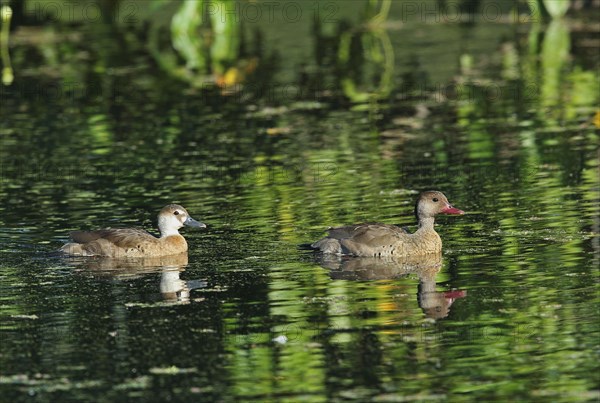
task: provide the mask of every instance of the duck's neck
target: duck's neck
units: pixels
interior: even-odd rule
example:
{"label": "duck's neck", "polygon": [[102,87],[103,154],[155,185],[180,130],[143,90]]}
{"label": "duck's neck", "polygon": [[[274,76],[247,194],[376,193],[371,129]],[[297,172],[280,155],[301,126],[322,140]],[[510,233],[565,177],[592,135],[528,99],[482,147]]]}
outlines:
{"label": "duck's neck", "polygon": [[434,217],[426,217],[424,218],[419,218],[418,229],[417,231],[427,231],[434,230],[434,224],[435,220]]}
{"label": "duck's neck", "polygon": [[165,238],[169,236],[180,235],[178,231],[178,229],[170,229],[166,230],[160,230],[160,238]]}

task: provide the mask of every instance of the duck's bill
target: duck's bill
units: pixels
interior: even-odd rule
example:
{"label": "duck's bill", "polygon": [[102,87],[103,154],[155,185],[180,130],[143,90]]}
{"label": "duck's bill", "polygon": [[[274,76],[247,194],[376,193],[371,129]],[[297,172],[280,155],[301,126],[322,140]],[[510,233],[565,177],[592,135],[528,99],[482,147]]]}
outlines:
{"label": "duck's bill", "polygon": [[446,214],[452,214],[461,215],[465,214],[465,212],[461,210],[456,208],[449,205],[450,206],[448,206],[441,210],[441,213]]}
{"label": "duck's bill", "polygon": [[452,290],[454,291],[450,291],[444,292],[444,297],[448,299],[454,299],[463,298],[467,296],[467,291],[465,290]]}
{"label": "duck's bill", "polygon": [[205,224],[194,219],[190,217],[188,217],[184,222],[183,224],[187,226],[194,227],[202,228],[206,228],[206,224]]}
{"label": "duck's bill", "polygon": [[463,298],[467,296],[467,294],[466,290],[454,290],[456,291],[451,291],[443,293],[445,299],[449,307],[452,305],[455,300],[459,298]]}

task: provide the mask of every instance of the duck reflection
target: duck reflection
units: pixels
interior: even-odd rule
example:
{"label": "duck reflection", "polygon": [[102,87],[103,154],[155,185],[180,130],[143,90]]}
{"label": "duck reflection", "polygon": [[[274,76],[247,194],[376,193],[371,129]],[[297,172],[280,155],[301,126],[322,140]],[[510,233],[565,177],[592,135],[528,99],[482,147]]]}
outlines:
{"label": "duck reflection", "polygon": [[100,278],[112,278],[122,280],[129,280],[139,278],[147,275],[161,273],[159,290],[163,299],[168,302],[183,303],[190,302],[190,290],[206,287],[206,282],[199,280],[184,280],[179,277],[188,263],[188,254],[186,253],[168,256],[137,258],[107,258],[103,257],[95,258],[74,257],[66,259],[69,264],[76,267],[78,271]]}
{"label": "duck reflection", "polygon": [[456,299],[466,297],[466,291],[460,290],[441,292],[436,291],[436,276],[442,267],[442,253],[412,257],[403,258],[391,257],[379,258],[339,256],[323,254],[318,257],[319,264],[325,268],[329,269],[331,278],[357,281],[393,279],[405,277],[411,274],[417,275],[419,279],[417,295],[418,304],[427,317],[435,319],[447,318],[451,306]]}

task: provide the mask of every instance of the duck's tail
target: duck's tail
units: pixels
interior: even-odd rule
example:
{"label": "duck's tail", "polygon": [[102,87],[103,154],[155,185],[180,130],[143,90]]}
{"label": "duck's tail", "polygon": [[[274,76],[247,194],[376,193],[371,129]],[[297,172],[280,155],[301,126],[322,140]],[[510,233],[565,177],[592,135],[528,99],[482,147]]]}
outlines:
{"label": "duck's tail", "polygon": [[339,240],[332,238],[326,237],[322,239],[312,244],[311,243],[311,248],[318,250],[323,253],[342,255],[342,247]]}
{"label": "duck's tail", "polygon": [[84,249],[82,244],[76,243],[67,243],[61,247],[60,251],[68,255],[73,256],[90,256],[90,254]]}

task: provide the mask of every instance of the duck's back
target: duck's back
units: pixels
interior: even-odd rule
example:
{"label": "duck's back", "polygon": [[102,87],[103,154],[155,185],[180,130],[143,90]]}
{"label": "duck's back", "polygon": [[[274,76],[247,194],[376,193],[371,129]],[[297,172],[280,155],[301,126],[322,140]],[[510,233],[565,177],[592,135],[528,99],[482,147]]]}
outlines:
{"label": "duck's back", "polygon": [[337,239],[354,238],[365,237],[370,238],[374,238],[382,236],[391,236],[399,234],[406,234],[409,232],[400,227],[394,225],[379,223],[364,223],[362,224],[334,227],[328,229],[328,237]]}
{"label": "duck's back", "polygon": [[396,246],[411,235],[405,230],[397,226],[387,224],[375,223],[367,223],[363,224],[353,225],[331,228],[328,231],[328,236],[312,244],[312,247],[326,253],[347,254],[359,256],[393,256],[396,252]]}
{"label": "duck's back", "polygon": [[63,246],[62,250],[71,255],[94,256],[121,257],[143,257],[162,256],[180,253],[187,251],[187,244],[184,238],[180,235],[174,235],[161,239],[155,237],[143,230],[134,228],[122,228],[118,229],[105,229],[93,231],[74,231],[71,236],[75,243],[70,243]]}

